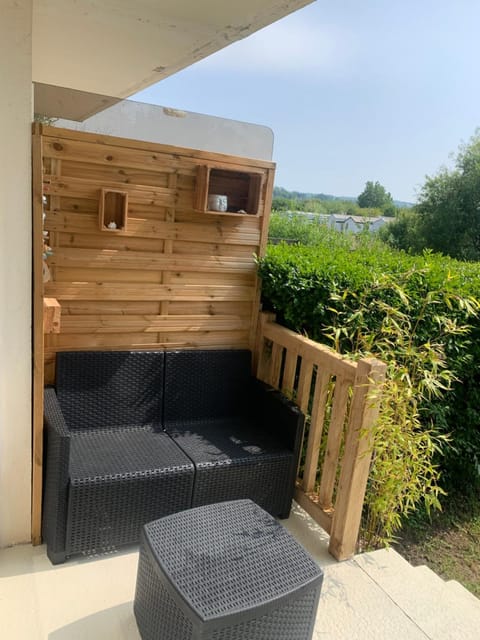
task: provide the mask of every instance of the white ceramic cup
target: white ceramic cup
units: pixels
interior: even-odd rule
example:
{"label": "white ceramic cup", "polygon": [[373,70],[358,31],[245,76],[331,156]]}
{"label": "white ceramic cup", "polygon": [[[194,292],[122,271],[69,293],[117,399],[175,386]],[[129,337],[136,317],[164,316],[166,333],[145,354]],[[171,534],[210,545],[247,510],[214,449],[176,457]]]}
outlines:
{"label": "white ceramic cup", "polygon": [[209,194],[208,199],[208,209],[212,211],[226,212],[228,207],[228,200],[226,195],[214,194]]}

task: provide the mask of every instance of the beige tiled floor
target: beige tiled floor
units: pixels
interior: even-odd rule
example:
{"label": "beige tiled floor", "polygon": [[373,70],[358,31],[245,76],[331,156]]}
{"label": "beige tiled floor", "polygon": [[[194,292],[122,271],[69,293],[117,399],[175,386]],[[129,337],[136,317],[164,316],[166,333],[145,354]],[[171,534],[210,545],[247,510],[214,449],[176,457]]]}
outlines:
{"label": "beige tiled floor", "polygon": [[[315,640],[457,640],[480,639],[480,603],[460,589],[449,590],[448,585],[433,574],[427,576],[410,566],[394,552],[379,551],[339,564],[327,552],[328,537],[299,506],[295,506],[292,515],[285,524],[322,566],[325,576],[314,635]],[[48,560],[43,546],[23,545],[0,551],[0,640],[139,640],[132,608],[138,557],[136,548],[95,559],[74,559],[55,567]],[[440,599],[441,612],[436,611],[435,602]],[[448,609],[453,598],[454,608]],[[435,592],[435,601],[429,596]]]}

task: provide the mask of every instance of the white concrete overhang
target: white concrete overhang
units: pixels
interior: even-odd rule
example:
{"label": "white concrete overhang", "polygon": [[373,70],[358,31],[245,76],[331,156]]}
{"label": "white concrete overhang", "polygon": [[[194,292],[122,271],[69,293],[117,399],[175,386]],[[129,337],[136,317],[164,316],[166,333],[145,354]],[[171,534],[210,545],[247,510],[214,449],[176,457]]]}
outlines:
{"label": "white concrete overhang", "polygon": [[[36,84],[35,98],[37,104],[42,104],[43,114],[81,120],[104,108],[118,99],[126,98],[238,40],[243,38],[312,2],[311,0],[160,0],[34,0],[33,27],[33,79]],[[68,94],[67,89],[77,90],[81,94]],[[55,92],[51,87],[61,87],[62,91]],[[85,93],[99,96],[90,98]],[[85,109],[80,105],[85,100]]]}

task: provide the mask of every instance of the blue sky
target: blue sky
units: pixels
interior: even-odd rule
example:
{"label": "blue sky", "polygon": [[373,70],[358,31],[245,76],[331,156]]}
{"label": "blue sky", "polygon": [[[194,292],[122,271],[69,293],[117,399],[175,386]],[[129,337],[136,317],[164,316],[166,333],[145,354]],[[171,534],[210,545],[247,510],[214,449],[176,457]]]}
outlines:
{"label": "blue sky", "polygon": [[134,96],[136,100],[270,126],[275,134],[274,159],[277,164],[276,184],[292,190],[356,196],[362,191],[367,180],[379,180],[395,199],[414,201],[426,175],[432,175],[443,165],[451,165],[451,155],[462,142],[467,142],[480,124],[480,2],[476,0],[363,0],[338,0],[334,1],[318,0],[309,6]]}

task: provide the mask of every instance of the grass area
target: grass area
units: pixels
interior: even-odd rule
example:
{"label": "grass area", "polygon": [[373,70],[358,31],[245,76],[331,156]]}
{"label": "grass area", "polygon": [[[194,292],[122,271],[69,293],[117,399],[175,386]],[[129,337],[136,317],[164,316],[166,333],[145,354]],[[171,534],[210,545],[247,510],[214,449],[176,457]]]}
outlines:
{"label": "grass area", "polygon": [[415,514],[403,527],[398,540],[393,547],[414,566],[424,564],[445,580],[455,579],[475,595],[480,598],[480,490],[467,496],[455,494],[450,495],[441,512],[432,513],[430,518],[424,513]]}

